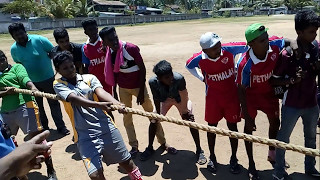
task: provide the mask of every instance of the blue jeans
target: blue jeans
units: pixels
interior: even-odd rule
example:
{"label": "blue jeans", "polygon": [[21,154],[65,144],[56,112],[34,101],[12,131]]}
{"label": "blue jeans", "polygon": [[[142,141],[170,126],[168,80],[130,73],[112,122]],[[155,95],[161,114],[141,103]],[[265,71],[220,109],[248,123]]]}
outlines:
{"label": "blue jeans", "polygon": [[[281,127],[279,131],[277,136],[277,140],[282,141],[288,144],[292,132],[296,124],[299,117],[301,117],[303,121],[304,133],[305,147],[316,149],[316,133],[317,123],[319,115],[319,110],[318,106],[313,106],[315,107],[309,108],[299,109],[290,107],[283,105],[281,115]],[[276,149],[276,158],[275,171],[275,175],[280,178],[286,174],[285,169],[285,150],[281,149]],[[316,164],[315,157],[311,156],[305,156],[305,171],[312,170]]]}

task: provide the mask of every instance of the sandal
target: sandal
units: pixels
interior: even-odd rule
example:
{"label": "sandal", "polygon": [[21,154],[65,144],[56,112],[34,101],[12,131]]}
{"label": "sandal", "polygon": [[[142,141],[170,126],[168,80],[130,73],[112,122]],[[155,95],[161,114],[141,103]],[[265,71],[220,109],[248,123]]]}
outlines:
{"label": "sandal", "polygon": [[178,150],[177,152],[177,148],[176,150],[175,148],[170,146],[168,147],[164,146],[166,145],[161,145],[161,149],[162,148],[168,152],[170,154],[174,154],[172,155],[177,154]]}
{"label": "sandal", "polygon": [[153,148],[147,147],[143,153],[141,153],[140,158],[141,161],[145,161],[149,159],[150,159],[150,157],[154,154],[155,150]]}

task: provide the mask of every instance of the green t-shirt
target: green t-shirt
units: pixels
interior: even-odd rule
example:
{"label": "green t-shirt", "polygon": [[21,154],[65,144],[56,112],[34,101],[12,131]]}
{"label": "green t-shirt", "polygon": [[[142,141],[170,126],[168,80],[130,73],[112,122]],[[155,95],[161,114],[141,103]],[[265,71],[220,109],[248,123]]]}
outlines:
{"label": "green t-shirt", "polygon": [[[15,64],[9,69],[11,70],[7,71],[0,75],[0,87],[14,87],[22,89],[26,89],[27,87],[26,86],[27,82],[31,81],[29,77],[28,76],[27,72],[23,65],[19,64]],[[27,102],[34,100],[32,96],[19,93],[20,94],[15,94],[7,95],[3,97],[2,102],[1,112],[8,112],[12,111],[16,109],[21,105]]]}

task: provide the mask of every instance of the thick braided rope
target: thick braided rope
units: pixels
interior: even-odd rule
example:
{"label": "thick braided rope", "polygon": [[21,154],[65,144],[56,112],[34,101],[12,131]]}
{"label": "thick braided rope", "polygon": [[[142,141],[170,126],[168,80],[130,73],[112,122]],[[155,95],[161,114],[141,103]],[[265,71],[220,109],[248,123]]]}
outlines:
{"label": "thick braided rope", "polygon": [[[156,113],[148,112],[136,109],[126,107],[124,110],[128,113],[136,114],[147,117],[151,119],[155,119],[172,123],[185,126],[204,131],[234,138],[238,139],[242,139],[246,141],[258,143],[279,148],[293,151],[312,156],[320,156],[320,150],[314,149],[292,144],[289,144],[276,140],[250,135],[244,133],[236,132],[206,125],[201,124],[189,121],[182,120],[171,117],[160,115]],[[46,98],[58,100],[63,100],[56,95],[40,92],[33,92],[29,90],[23,89],[19,89],[15,88],[13,92],[27,94],[35,96],[45,97]],[[118,105],[111,105],[112,110],[116,110],[123,109],[123,107]],[[6,89],[5,87],[1,89]]]}

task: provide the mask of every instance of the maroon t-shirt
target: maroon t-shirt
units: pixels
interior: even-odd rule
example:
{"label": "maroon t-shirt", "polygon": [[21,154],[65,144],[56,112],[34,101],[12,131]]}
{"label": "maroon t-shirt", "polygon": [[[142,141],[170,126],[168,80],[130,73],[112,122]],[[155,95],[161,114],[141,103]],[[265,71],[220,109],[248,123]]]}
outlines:
{"label": "maroon t-shirt", "polygon": [[[119,86],[119,87],[123,88],[132,89],[139,88],[140,86],[140,68],[136,65],[142,62],[143,62],[142,56],[141,56],[139,47],[131,43],[126,42],[122,42],[125,43],[123,51],[123,58],[124,62],[120,67],[120,71],[116,76],[116,81]],[[115,57],[114,53],[116,53],[116,52],[112,52],[112,60],[114,64],[115,58]]]}
{"label": "maroon t-shirt", "polygon": [[305,77],[300,81],[302,82],[292,85],[290,85],[287,91],[284,95],[283,100],[283,105],[295,108],[308,108],[313,107],[317,105],[317,90],[316,79],[317,73],[313,69],[310,63],[318,61],[318,48],[313,44],[319,45],[315,42],[312,44],[310,44],[310,49],[308,53],[310,54],[310,58],[307,59],[305,55],[300,59],[298,60],[290,54],[285,50],[282,53],[273,73],[274,76],[285,77],[287,78],[296,77],[297,68],[301,67],[303,71],[307,71]]}

